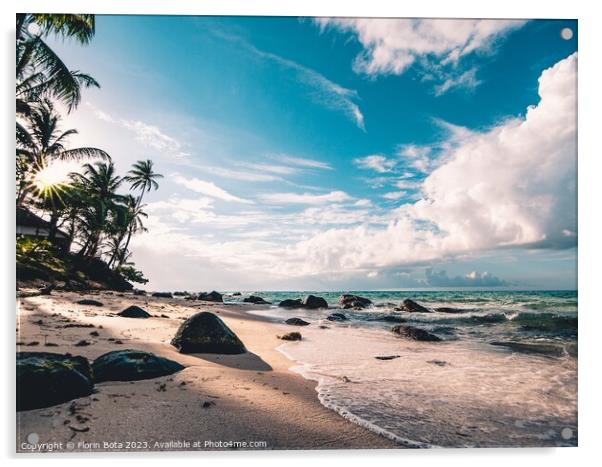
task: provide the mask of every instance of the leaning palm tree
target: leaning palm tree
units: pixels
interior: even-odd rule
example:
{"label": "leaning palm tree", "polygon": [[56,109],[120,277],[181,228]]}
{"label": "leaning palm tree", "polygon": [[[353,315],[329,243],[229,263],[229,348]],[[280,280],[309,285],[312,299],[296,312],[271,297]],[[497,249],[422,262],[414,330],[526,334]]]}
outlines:
{"label": "leaning palm tree", "polygon": [[63,132],[60,128],[60,117],[54,110],[51,100],[45,99],[33,107],[29,116],[23,123],[17,123],[17,139],[16,143],[18,188],[17,199],[17,205],[22,205],[31,193],[40,197],[47,196],[49,191],[61,190],[60,184],[54,185],[47,185],[39,183],[39,175],[54,161],[79,160],[90,158],[97,158],[110,160],[110,156],[103,150],[91,147],[70,148],[66,145],[69,137],[77,133],[76,129],[69,129]]}
{"label": "leaning palm tree", "polygon": [[144,193],[152,189],[157,190],[159,186],[157,179],[163,178],[164,176],[153,171],[153,160],[147,160],[145,161],[139,161],[134,164],[133,167],[124,178],[124,180],[130,183],[132,189],[141,191],[137,201],[137,206],[140,207]]}
{"label": "leaning palm tree", "polygon": [[115,221],[116,229],[116,233],[112,238],[110,259],[108,264],[111,266],[115,263],[116,267],[120,267],[129,258],[128,249],[132,235],[139,232],[147,231],[141,219],[149,217],[143,210],[143,206],[138,206],[136,198],[130,195],[126,195],[125,200],[118,211]]}
{"label": "leaning palm tree", "polygon": [[62,14],[57,15],[43,14],[18,14],[16,28],[16,102],[17,112],[26,115],[29,111],[31,102],[35,102],[42,96],[52,96],[64,102],[70,111],[78,105],[81,99],[81,87],[99,87],[98,83],[89,75],[76,71],[72,71],[43,39],[50,35],[56,35],[66,38],[72,38],[83,44],[87,44],[93,36],[95,31],[95,22],[94,15],[84,15]]}

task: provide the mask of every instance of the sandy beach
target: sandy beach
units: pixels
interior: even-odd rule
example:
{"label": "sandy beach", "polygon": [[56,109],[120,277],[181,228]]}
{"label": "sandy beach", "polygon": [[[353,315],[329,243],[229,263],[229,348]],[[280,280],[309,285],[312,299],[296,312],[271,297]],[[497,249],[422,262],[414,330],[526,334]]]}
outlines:
{"label": "sandy beach", "polygon": [[[227,443],[248,443],[245,449],[302,449],[391,448],[399,446],[347,420],[319,403],[314,384],[289,370],[295,364],[275,349],[283,342],[276,337],[290,330],[290,326],[280,325],[249,313],[253,306],[191,302],[177,298],[158,298],[113,292],[76,293],[55,291],[50,295],[17,298],[17,351],[41,351],[81,355],[91,360],[109,351],[125,349],[140,349],[176,361],[185,366],[184,370],[170,376],[135,382],[106,382],[97,384],[93,395],[48,408],[17,412],[17,451],[27,452],[27,441],[32,433],[38,434],[39,443],[63,443],[46,446],[46,450],[83,451],[117,451],[235,449],[245,445],[234,446]],[[180,354],[169,343],[181,322],[198,311],[210,311],[219,315],[244,343],[249,352],[241,355]],[[130,305],[139,305],[154,316],[146,319],[125,318],[114,315]],[[103,307],[76,304],[82,297],[102,301]]]}

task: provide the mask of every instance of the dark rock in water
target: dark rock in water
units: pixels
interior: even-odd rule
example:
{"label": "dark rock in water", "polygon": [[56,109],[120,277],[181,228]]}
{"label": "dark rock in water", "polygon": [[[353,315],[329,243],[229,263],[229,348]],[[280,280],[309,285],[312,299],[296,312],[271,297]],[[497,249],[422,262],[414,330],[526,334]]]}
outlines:
{"label": "dark rock in water", "polygon": [[401,307],[400,308],[405,311],[410,312],[414,312],[427,313],[431,312],[429,310],[421,305],[410,299],[405,299],[402,303]]}
{"label": "dark rock in water", "polygon": [[271,303],[266,301],[261,297],[250,295],[252,296],[246,297],[243,300],[243,302],[247,303],[260,304],[271,304]]}
{"label": "dark rock in water", "polygon": [[310,324],[310,323],[305,321],[302,319],[295,317],[291,318],[290,318],[285,321],[286,324],[298,326],[306,326]]}
{"label": "dark rock in water", "polygon": [[56,286],[55,284],[49,284],[39,289],[40,295],[50,295],[52,291],[53,290],[57,287]]}
{"label": "dark rock in water", "polygon": [[401,357],[398,355],[391,355],[389,356],[376,356],[375,358],[379,360],[392,360]]}
{"label": "dark rock in water", "polygon": [[302,340],[302,335],[298,332],[290,332],[292,333],[288,333],[280,337],[281,340],[293,341],[297,341]]}
{"label": "dark rock in water", "polygon": [[399,316],[393,315],[388,315],[380,317],[374,318],[370,321],[379,321],[397,323],[403,323],[407,322],[407,320]]}
{"label": "dark rock in water", "polygon": [[138,296],[145,296],[146,294],[147,293],[143,290],[139,289],[133,289],[133,295]]}
{"label": "dark rock in water", "polygon": [[204,301],[217,302],[223,302],[223,298],[221,294],[215,291],[211,291],[213,292],[207,293],[203,292],[199,294],[197,298],[200,300]]}
{"label": "dark rock in water", "polygon": [[100,307],[104,306],[102,302],[96,300],[90,299],[83,299],[78,301],[75,303],[82,305],[95,306]]}
{"label": "dark rock in water", "polygon": [[180,364],[174,361],[147,352],[130,349],[109,352],[100,356],[93,362],[92,367],[95,382],[112,381],[130,381],[150,379],[168,375],[181,371],[184,367]]}
{"label": "dark rock in water", "polygon": [[404,325],[400,325],[392,328],[391,330],[396,333],[408,338],[419,341],[425,341],[436,342],[441,340],[437,335],[432,334],[425,330],[411,326]]}
{"label": "dark rock in water", "polygon": [[245,353],[246,349],[244,345],[236,335],[226,325],[219,317],[212,313],[206,312],[200,312],[186,319],[180,326],[175,336],[171,342],[181,353],[203,353],[236,354]]}
{"label": "dark rock in water", "polygon": [[173,298],[173,296],[171,292],[153,292],[152,295],[152,297],[161,298]]}
{"label": "dark rock in water", "polygon": [[472,310],[447,307],[438,307],[440,308],[435,308],[434,311],[441,313],[445,313],[454,314],[468,312]]}
{"label": "dark rock in water", "polygon": [[368,307],[372,305],[372,301],[366,298],[360,296],[349,294],[344,294],[339,297],[338,303],[341,307],[345,309],[353,308],[358,309],[362,309]]}
{"label": "dark rock in water", "polygon": [[511,350],[520,352],[541,354],[551,356],[563,356],[565,352],[564,346],[559,344],[547,343],[524,342],[506,341],[494,341],[489,344],[496,346],[500,346],[510,348]]}
{"label": "dark rock in water", "polygon": [[240,296],[242,295],[241,292],[236,292],[232,293],[232,296]]}
{"label": "dark rock in water", "polygon": [[340,313],[333,313],[326,318],[330,321],[345,321],[349,319],[344,315],[345,314]]}
{"label": "dark rock in water", "polygon": [[119,316],[130,318],[148,318],[152,316],[142,308],[135,305],[133,305],[116,314]]}
{"label": "dark rock in water", "polygon": [[93,385],[89,361],[83,357],[43,352],[19,352],[16,356],[17,411],[47,407],[66,402],[73,399],[90,395],[93,389]]}
{"label": "dark rock in water", "polygon": [[303,299],[302,304],[304,308],[313,309],[324,308],[328,308],[328,304],[324,298],[312,295],[308,295]]}
{"label": "dark rock in water", "polygon": [[278,307],[285,308],[302,308],[303,304],[301,300],[299,299],[285,299],[278,304]]}
{"label": "dark rock in water", "polygon": [[190,295],[190,293],[186,291],[175,291],[174,293],[173,291],[173,296],[186,296]]}

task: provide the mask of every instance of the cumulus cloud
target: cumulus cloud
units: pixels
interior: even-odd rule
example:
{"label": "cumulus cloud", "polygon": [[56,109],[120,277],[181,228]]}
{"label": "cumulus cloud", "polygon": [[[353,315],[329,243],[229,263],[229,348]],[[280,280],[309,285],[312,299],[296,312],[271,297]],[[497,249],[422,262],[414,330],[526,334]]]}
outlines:
{"label": "cumulus cloud", "polygon": [[389,172],[396,166],[396,160],[388,159],[384,156],[380,155],[370,155],[365,157],[355,158],[353,161],[355,165],[361,168],[366,169],[372,170],[379,173],[384,173]]}
{"label": "cumulus cloud", "polygon": [[260,195],[260,198],[267,203],[278,204],[306,204],[310,205],[315,204],[336,203],[350,200],[353,198],[343,191],[333,191],[328,193],[319,195],[317,194],[305,193],[301,194],[295,193],[269,193]]}
{"label": "cumulus cloud", "polygon": [[510,247],[541,248],[568,248],[576,245],[576,91],[577,57],[575,53],[541,73],[539,80],[539,103],[528,108],[524,117],[510,119],[486,131],[478,132],[462,132],[463,136],[439,156],[443,162],[425,178],[421,188],[422,198],[413,204],[406,204],[396,210],[394,219],[384,229],[372,228],[364,225],[348,229],[331,229],[288,248],[289,256],[304,259],[302,269],[307,273],[330,270],[368,269],[422,263],[456,256],[463,253]]}
{"label": "cumulus cloud", "polygon": [[212,182],[208,182],[197,178],[187,178],[176,173],[171,175],[171,179],[176,183],[185,187],[192,191],[214,198],[226,201],[248,204],[253,204],[253,201],[241,198],[231,194],[223,189],[219,187]]}
{"label": "cumulus cloud", "polygon": [[354,35],[364,49],[355,59],[354,68],[356,72],[373,76],[378,75],[400,75],[413,65],[419,65],[426,79],[434,79],[438,81],[436,93],[440,94],[454,87],[475,87],[479,82],[474,69],[462,71],[460,65],[463,59],[476,52],[490,52],[495,41],[512,31],[523,26],[526,21],[516,20],[455,19],[393,19],[371,18],[316,18],[316,22],[323,29],[330,28]]}
{"label": "cumulus cloud", "polygon": [[462,276],[458,275],[452,277],[448,276],[447,272],[442,270],[438,271],[428,268],[425,272],[426,285],[434,287],[500,287],[512,285],[510,283],[495,276],[487,272],[480,273],[476,271],[474,271]]}

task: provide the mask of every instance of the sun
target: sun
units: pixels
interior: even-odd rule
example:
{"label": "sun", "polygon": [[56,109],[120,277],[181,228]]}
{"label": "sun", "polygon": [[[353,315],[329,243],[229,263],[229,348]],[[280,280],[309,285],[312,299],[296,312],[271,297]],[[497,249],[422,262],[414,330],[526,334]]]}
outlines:
{"label": "sun", "polygon": [[36,172],[33,176],[32,183],[39,193],[46,193],[57,190],[69,183],[69,174],[73,172],[76,168],[73,163],[58,161],[45,166]]}

